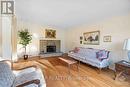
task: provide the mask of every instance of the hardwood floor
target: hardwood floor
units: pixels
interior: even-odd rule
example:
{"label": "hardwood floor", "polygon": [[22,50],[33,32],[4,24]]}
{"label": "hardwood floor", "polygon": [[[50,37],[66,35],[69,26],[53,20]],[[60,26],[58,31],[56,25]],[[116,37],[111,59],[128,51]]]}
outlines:
{"label": "hardwood floor", "polygon": [[99,75],[97,72],[97,68],[95,68],[86,64],[81,63],[79,67],[79,72],[77,71],[76,66],[76,65],[71,67],[71,73],[69,76],[68,72],[68,68],[65,63],[59,60],[58,57],[54,57],[56,58],[52,58],[40,59],[39,58],[31,60],[25,61],[21,61],[17,63],[14,63],[14,68],[20,68],[32,65],[37,65],[42,69],[46,80],[47,86],[48,87],[130,87],[130,80],[122,81],[118,79],[119,80],[113,80],[114,76],[114,75],[113,71],[106,69],[104,69]]}

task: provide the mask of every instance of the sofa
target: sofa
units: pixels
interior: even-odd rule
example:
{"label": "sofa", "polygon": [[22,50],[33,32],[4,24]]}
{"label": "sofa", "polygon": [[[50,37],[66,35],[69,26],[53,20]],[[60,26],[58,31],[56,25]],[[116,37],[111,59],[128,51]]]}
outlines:
{"label": "sofa", "polygon": [[44,77],[42,72],[40,68],[38,68],[35,66],[31,66],[27,68],[25,68],[21,70],[14,70],[12,71],[8,62],[6,61],[0,61],[0,87],[46,87],[46,85]]}
{"label": "sofa", "polygon": [[100,60],[97,58],[97,54],[96,53],[102,50],[99,49],[87,48],[80,47],[76,48],[79,50],[77,52],[71,51],[68,53],[68,56],[80,61],[91,65],[100,69],[100,72],[102,68],[108,67],[110,63],[109,60],[110,59],[109,56],[109,52],[108,55],[107,54],[108,58],[102,59],[104,60]]}

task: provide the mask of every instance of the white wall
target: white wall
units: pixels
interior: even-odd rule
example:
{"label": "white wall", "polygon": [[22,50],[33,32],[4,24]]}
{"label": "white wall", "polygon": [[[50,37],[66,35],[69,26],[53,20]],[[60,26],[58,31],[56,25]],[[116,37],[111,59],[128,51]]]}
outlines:
{"label": "white wall", "polygon": [[[46,39],[45,36],[45,29],[52,29],[56,30],[56,39],[52,39],[55,40],[61,40],[61,51],[64,52],[65,50],[65,32],[64,34],[65,30],[63,29],[59,29],[54,27],[50,27],[42,25],[40,25],[29,23],[22,21],[18,21],[17,25],[18,29],[17,27],[18,30],[24,29],[28,29],[33,36],[32,37],[32,43],[29,44],[27,50],[28,48],[28,54],[32,55],[36,55],[39,54],[39,48],[40,42],[39,44],[40,39]],[[18,45],[17,51],[19,56],[22,56],[23,50],[21,50],[22,46],[20,45]]]}
{"label": "white wall", "polygon": [[[1,19],[1,14],[0,16],[0,58],[2,55],[2,32]],[[1,10],[1,6],[0,8]],[[0,0],[0,1],[1,1],[2,0]]]}
{"label": "white wall", "polygon": [[[0,15],[0,58],[2,55],[2,25],[1,21],[2,21],[1,17],[1,13]],[[1,5],[0,8],[1,10]],[[1,1],[2,0],[0,0],[0,1]]]}
{"label": "white wall", "polygon": [[12,18],[7,16],[2,16],[2,58],[7,59],[11,59],[12,55],[12,51],[11,40],[11,25],[12,21],[11,23]]}
{"label": "white wall", "polygon": [[[130,38],[130,13],[129,15],[119,16],[114,17],[106,20],[102,22],[94,24],[81,26],[74,28],[68,30],[66,40],[66,45],[67,49],[66,51],[72,50],[75,47],[88,47],[102,49],[107,49],[111,51],[111,57],[110,57],[113,63],[122,59],[127,59],[126,55],[125,54],[122,49],[123,49],[123,43],[125,39]],[[80,45],[79,41],[80,43],[79,37],[84,35],[83,34],[84,32],[97,31],[95,30],[100,30],[100,45]],[[103,42],[103,37],[105,36],[108,35],[112,36],[112,42]],[[112,66],[114,66],[112,63],[111,68],[115,68]]]}

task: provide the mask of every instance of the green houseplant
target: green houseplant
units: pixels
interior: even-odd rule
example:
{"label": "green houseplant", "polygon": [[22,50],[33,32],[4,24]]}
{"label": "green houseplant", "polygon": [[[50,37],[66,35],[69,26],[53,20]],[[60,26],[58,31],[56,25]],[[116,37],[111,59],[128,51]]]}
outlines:
{"label": "green houseplant", "polygon": [[26,48],[29,43],[31,43],[32,37],[32,36],[27,29],[22,30],[18,31],[19,40],[19,44],[21,44],[25,50],[24,58],[25,60],[29,58],[28,57],[26,50],[28,48]]}

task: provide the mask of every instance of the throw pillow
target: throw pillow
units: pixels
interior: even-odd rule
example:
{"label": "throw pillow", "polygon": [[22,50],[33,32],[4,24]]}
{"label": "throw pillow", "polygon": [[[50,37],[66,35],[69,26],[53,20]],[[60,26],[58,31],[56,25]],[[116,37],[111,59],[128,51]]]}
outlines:
{"label": "throw pillow", "polygon": [[109,56],[109,51],[103,50],[98,51],[100,52],[96,52],[97,60],[98,58],[101,62],[103,59],[107,59]]}
{"label": "throw pillow", "polygon": [[80,49],[77,47],[75,47],[74,52],[74,53],[78,53]]}

